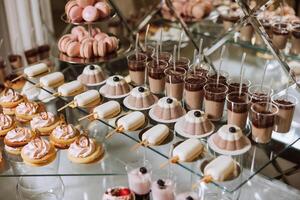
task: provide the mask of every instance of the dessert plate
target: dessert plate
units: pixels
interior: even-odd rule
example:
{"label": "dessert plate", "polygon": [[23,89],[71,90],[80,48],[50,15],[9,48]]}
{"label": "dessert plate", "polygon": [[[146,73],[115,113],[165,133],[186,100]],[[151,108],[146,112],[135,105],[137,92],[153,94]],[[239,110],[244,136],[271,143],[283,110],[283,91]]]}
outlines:
{"label": "dessert plate", "polygon": [[128,102],[129,96],[125,97],[124,101],[123,102],[124,106],[131,110],[142,111],[150,109],[157,103],[158,99],[158,97],[154,95],[155,100],[154,104],[148,107],[144,108],[138,108],[131,106]]}
{"label": "dessert plate", "polygon": [[105,79],[101,82],[92,84],[88,84],[84,83],[81,82],[81,76],[83,75],[79,75],[77,78],[78,82],[79,81],[83,84],[89,87],[99,86],[104,84],[105,83],[107,78],[108,78],[106,75]]}

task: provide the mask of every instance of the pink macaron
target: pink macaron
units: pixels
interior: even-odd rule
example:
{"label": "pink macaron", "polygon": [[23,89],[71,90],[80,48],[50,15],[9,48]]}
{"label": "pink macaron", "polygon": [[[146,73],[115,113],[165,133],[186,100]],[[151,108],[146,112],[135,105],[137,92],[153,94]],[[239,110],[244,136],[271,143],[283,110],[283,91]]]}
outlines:
{"label": "pink macaron", "polygon": [[193,7],[192,11],[191,16],[197,19],[202,19],[204,17],[205,13],[205,8],[203,4],[197,4]]}
{"label": "pink macaron", "polygon": [[104,38],[108,37],[109,36],[105,33],[101,33],[103,32],[99,33],[98,33],[94,36],[95,40],[99,41],[104,40]]}
{"label": "pink macaron", "polygon": [[94,56],[93,51],[93,43],[94,39],[92,38],[88,38],[86,39],[81,42],[80,51],[80,56],[83,58],[92,58]]}
{"label": "pink macaron", "polygon": [[97,48],[98,46],[98,53],[97,51],[98,55],[98,56],[102,57],[106,56],[108,52],[107,51],[107,46],[105,42],[103,41],[97,41],[98,43]]}
{"label": "pink macaron", "polygon": [[77,37],[78,41],[81,41],[84,37],[88,35],[88,33],[85,29],[85,28],[81,26],[77,26],[73,28],[72,27],[71,34]]}
{"label": "pink macaron", "polygon": [[73,57],[78,57],[80,54],[80,43],[77,41],[71,41],[73,42],[69,42],[66,47],[66,52],[68,56]]}
{"label": "pink macaron", "polygon": [[105,2],[97,2],[95,5],[95,6],[99,11],[100,18],[104,18],[109,16],[111,11],[109,4]]}
{"label": "pink macaron", "polygon": [[68,42],[71,41],[76,41],[76,37],[75,37],[71,34],[67,34],[63,36],[59,39],[58,43],[58,47],[60,51],[65,53],[66,51],[65,47]]}
{"label": "pink macaron", "polygon": [[81,22],[83,20],[82,15],[83,9],[79,6],[78,5],[76,2],[77,1],[70,1],[66,4],[65,9],[65,11],[68,18],[71,22]]}
{"label": "pink macaron", "polygon": [[112,38],[113,37],[107,37],[102,41],[106,44],[107,50],[108,54],[109,53],[113,52],[116,48],[115,43]]}
{"label": "pink macaron", "polygon": [[82,14],[83,19],[88,22],[93,22],[98,20],[100,15],[100,13],[98,9],[96,7],[92,6],[88,6],[84,8]]}
{"label": "pink macaron", "polygon": [[91,6],[95,4],[96,0],[76,0],[77,4],[81,7],[84,8],[88,6]]}

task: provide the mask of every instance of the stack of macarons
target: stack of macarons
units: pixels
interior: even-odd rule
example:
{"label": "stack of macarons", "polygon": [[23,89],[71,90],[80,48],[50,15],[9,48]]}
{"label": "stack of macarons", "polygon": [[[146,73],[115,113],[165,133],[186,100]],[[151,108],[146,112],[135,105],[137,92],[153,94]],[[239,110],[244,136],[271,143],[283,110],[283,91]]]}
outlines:
{"label": "stack of macarons", "polygon": [[58,42],[58,47],[61,52],[66,53],[70,57],[92,58],[95,57],[103,57],[110,53],[111,53],[117,50],[119,45],[119,40],[113,36],[109,36],[105,33],[101,32],[100,28],[92,28],[90,36],[88,32],[83,26],[78,26],[73,28],[70,34],[63,35]]}
{"label": "stack of macarons", "polygon": [[69,21],[74,23],[74,22],[78,23],[83,22],[94,22],[105,18],[109,16],[111,12],[111,9],[108,3],[104,0],[69,0],[65,7],[65,12]]}

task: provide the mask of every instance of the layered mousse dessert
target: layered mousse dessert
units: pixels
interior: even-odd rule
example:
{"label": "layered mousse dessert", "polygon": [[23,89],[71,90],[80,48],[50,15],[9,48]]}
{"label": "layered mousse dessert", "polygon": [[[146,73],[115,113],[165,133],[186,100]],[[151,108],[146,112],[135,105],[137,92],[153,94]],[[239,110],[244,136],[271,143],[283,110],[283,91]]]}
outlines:
{"label": "layered mousse dessert", "polygon": [[156,96],[151,93],[149,89],[145,87],[140,86],[135,88],[130,92],[130,95],[125,98],[124,101],[124,105],[131,109],[135,110],[136,108],[137,110],[144,109],[148,109],[156,103],[158,99]]}
{"label": "layered mousse dessert", "polygon": [[272,42],[276,48],[280,49],[280,50],[285,48],[286,46],[289,35],[288,25],[285,23],[274,23],[272,27],[273,36],[272,37]]}
{"label": "layered mousse dessert", "polygon": [[241,11],[235,8],[233,8],[229,10],[226,14],[224,12],[221,16],[222,21],[223,19],[223,26],[226,32],[227,31],[240,19],[240,17]]}
{"label": "layered mousse dessert", "polygon": [[133,54],[128,56],[127,58],[129,73],[131,80],[135,85],[143,85],[145,82],[145,72],[147,60],[147,55],[140,53],[136,54]]}
{"label": "layered mousse dessert", "polygon": [[35,48],[27,50],[24,52],[26,59],[26,60],[29,66],[30,65],[31,65],[38,62],[38,50]]}
{"label": "layered mousse dessert", "polygon": [[128,176],[129,188],[134,192],[136,200],[148,200],[150,199],[151,183],[151,175],[149,170],[145,167],[140,167],[142,168],[137,168],[133,169],[128,172]]}
{"label": "layered mousse dessert", "polygon": [[10,64],[13,69],[17,69],[23,67],[22,58],[22,56],[20,55],[14,54],[12,54],[8,56],[8,61],[9,59]]}
{"label": "layered mousse dessert", "polygon": [[197,62],[199,63],[195,63],[191,65],[188,72],[200,76],[207,78],[207,74],[208,74],[211,68],[211,67],[208,63],[204,62],[199,62],[201,63]]}
{"label": "layered mousse dessert", "polygon": [[183,193],[177,194],[176,196],[176,200],[200,200],[199,195],[195,192],[185,192]]}
{"label": "layered mousse dessert", "polygon": [[254,86],[249,87],[248,92],[251,97],[251,103],[264,102],[268,101],[270,100],[273,93],[273,90],[270,88],[266,86],[256,85],[252,85]]}
{"label": "layered mousse dessert", "polygon": [[[181,57],[175,61],[175,66],[177,67],[181,67],[185,69],[187,71],[189,68],[190,60],[188,58],[184,57]],[[175,67],[174,66],[174,60],[171,60],[169,64],[169,66]]]}
{"label": "layered mousse dessert", "polygon": [[277,119],[276,120],[274,131],[281,133],[285,133],[289,132],[293,118],[296,105],[298,101],[297,98],[291,95],[286,94],[282,95],[277,95],[279,94],[272,96],[272,102],[277,106],[279,110],[276,116]]}
{"label": "layered mousse dessert", "polygon": [[251,24],[252,23],[246,23],[240,30],[240,39],[243,41],[247,42],[251,42],[251,40],[253,36],[254,30]]}
{"label": "layered mousse dessert", "polygon": [[291,45],[292,43],[291,49],[291,53],[294,54],[300,54],[300,24],[298,24],[293,26],[291,32],[292,32]]}
{"label": "layered mousse dessert", "polygon": [[174,200],[175,198],[174,189],[175,191],[175,186],[172,180],[168,179],[160,179],[152,183],[151,192],[152,190],[152,199],[155,200]]}
{"label": "layered mousse dessert", "polygon": [[118,98],[123,97],[129,94],[130,90],[130,86],[129,85],[122,76],[117,75],[109,77],[106,81],[106,84],[101,88],[100,89],[100,93],[104,96],[108,98]]}
{"label": "layered mousse dessert", "polygon": [[[228,93],[235,92],[239,92],[240,86],[240,78],[236,78],[238,77],[234,78],[230,78],[227,82],[228,89]],[[242,82],[242,92],[246,93],[247,91],[248,93],[248,88],[250,87],[251,83],[249,80],[245,79],[243,79]]]}
{"label": "layered mousse dessert", "polygon": [[[272,36],[272,27],[269,19],[265,18],[261,18],[263,19],[260,19],[260,22],[264,28],[266,32],[270,39]],[[259,35],[256,31],[255,36],[255,44],[258,45],[263,45],[264,43],[263,39],[262,39],[261,35]]]}
{"label": "layered mousse dessert", "polygon": [[89,65],[85,67],[81,75],[79,75],[77,79],[83,84],[88,86],[97,85],[101,84],[107,77],[106,73],[105,73],[99,65]]}
{"label": "layered mousse dessert", "polygon": [[183,96],[184,82],[186,71],[185,69],[180,67],[176,67],[175,69],[172,67],[170,67],[166,69],[164,73],[165,73],[166,77],[166,83],[165,88],[166,86],[166,92],[167,96],[173,97],[177,99],[179,101],[181,101]]}
{"label": "layered mousse dessert", "polygon": [[160,99],[159,99],[158,103],[151,109],[149,113],[150,117],[156,121],[161,122],[167,122],[176,120],[181,117],[186,113],[180,104],[175,98],[169,97],[164,97]]}
{"label": "layered mousse dessert", "polygon": [[162,60],[159,60],[158,63],[154,60],[148,62],[147,67],[148,79],[149,83],[150,91],[155,94],[161,94],[164,92],[165,88],[165,77],[164,70],[168,67],[168,63]]}
{"label": "layered mousse dessert", "polygon": [[[207,79],[208,81],[206,82],[211,83],[217,83],[218,75],[218,73],[214,71],[210,71],[207,75]],[[219,73],[219,83],[221,83],[225,85],[227,85],[227,81],[229,77],[229,74],[226,72],[221,70]]]}
{"label": "layered mousse dessert", "polygon": [[250,106],[250,97],[246,92],[239,94],[239,92],[231,92],[233,93],[229,93],[226,98],[227,102],[227,123],[235,125],[239,127],[243,130],[245,128],[247,121],[249,108]]}
{"label": "layered mousse dessert", "polygon": [[249,139],[244,135],[243,134],[242,129],[237,126],[230,124],[226,124],[228,125],[223,125],[217,132],[210,137],[208,143],[211,149],[216,152],[225,155],[239,155],[247,152],[251,147],[251,143]]}
{"label": "layered mousse dessert", "polygon": [[201,109],[204,96],[204,92],[203,88],[207,81],[208,80],[204,77],[198,75],[192,74],[188,74],[186,78],[185,77],[184,92],[184,97],[186,105],[188,109]]}
{"label": "layered mousse dessert", "polygon": [[203,136],[203,137],[207,136],[213,132],[214,130],[214,126],[205,113],[199,110],[191,110],[182,118],[177,122],[175,126],[175,131],[180,132],[179,134],[186,136]]}
{"label": "layered mousse dessert", "polygon": [[158,59],[156,54],[154,54],[152,58],[154,58],[152,59],[156,61],[158,60],[162,60],[168,63],[170,62],[172,58],[172,54],[168,52],[159,52],[158,57]]}
{"label": "layered mousse dessert", "polygon": [[252,125],[252,140],[258,143],[264,143],[262,144],[268,143],[271,139],[272,132],[275,125],[275,120],[278,113],[278,108],[275,104],[266,102],[259,102],[261,103],[256,103],[251,106],[250,118]]}
{"label": "layered mousse dessert", "polygon": [[151,46],[147,45],[145,48],[145,51],[143,51],[144,55],[145,53],[147,57],[147,62],[150,62],[151,61],[153,56],[155,52],[155,48]]}
{"label": "layered mousse dessert", "polygon": [[206,114],[208,114],[208,118],[213,121],[218,121],[222,118],[223,114],[224,107],[226,95],[228,90],[228,88],[226,85],[219,83],[221,84],[217,84],[211,83],[210,84],[206,84],[204,88],[205,95],[204,102],[204,106]]}
{"label": "layered mousse dessert", "polygon": [[113,187],[115,188],[111,188],[107,189],[103,195],[102,200],[135,200],[134,194],[133,193],[129,188],[123,187]]}

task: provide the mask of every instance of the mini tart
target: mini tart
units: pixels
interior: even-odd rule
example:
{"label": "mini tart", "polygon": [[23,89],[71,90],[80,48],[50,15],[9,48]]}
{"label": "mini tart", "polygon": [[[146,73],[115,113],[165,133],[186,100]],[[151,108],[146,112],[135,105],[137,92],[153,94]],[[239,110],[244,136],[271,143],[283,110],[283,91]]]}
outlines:
{"label": "mini tart", "polygon": [[22,102],[16,107],[15,112],[16,120],[20,121],[21,122],[27,122],[31,120],[37,114],[41,112],[45,111],[45,109],[43,105],[35,102]]}
{"label": "mini tart", "polygon": [[[42,112],[40,113],[34,117],[33,118],[30,123],[31,127],[33,130],[37,130],[42,136],[49,136],[52,131],[59,125],[60,125],[61,121],[51,113],[49,112]],[[43,124],[41,125],[43,126],[39,125],[38,126],[35,124],[39,122]],[[43,125],[44,124],[46,125]]]}
{"label": "mini tart", "polygon": [[51,162],[55,160],[56,156],[56,151],[55,147],[51,143],[46,140],[39,137],[31,141],[21,149],[21,156],[25,164],[38,167],[40,166],[44,166],[51,163]]}
{"label": "mini tart", "polygon": [[6,152],[7,152],[13,155],[20,155],[22,148],[27,144],[34,138],[36,134],[27,128],[19,127],[16,128],[8,132],[4,139],[5,148]]}
{"label": "mini tart", "polygon": [[4,136],[10,131],[16,127],[16,123],[14,122],[13,118],[8,115],[4,114],[1,113],[0,116],[0,137],[3,137]]}
{"label": "mini tart", "polygon": [[[51,132],[50,137],[49,136],[50,141],[56,148],[61,149],[68,149],[71,144],[77,139],[80,133],[74,126],[70,124],[68,125],[63,124],[58,126]],[[71,129],[75,132],[69,138],[65,138],[66,135],[70,135],[69,132],[70,130],[68,129]],[[63,136],[59,138],[56,133],[59,131],[62,131],[64,135]]]}
{"label": "mini tart", "polygon": [[[97,142],[93,139],[88,138],[86,135],[80,135],[70,146],[70,147],[68,150],[68,158],[71,162],[81,164],[87,164],[96,162],[102,158],[104,154],[104,150],[102,146],[102,145],[97,144]],[[92,151],[86,155],[82,155],[85,153],[79,152],[78,152],[78,156],[75,156],[74,153],[75,151]],[[92,146],[90,145],[94,145],[94,149]]]}
{"label": "mini tart", "polygon": [[19,104],[24,101],[24,97],[20,94],[16,92],[12,89],[5,89],[1,97],[0,98],[0,106],[4,107],[2,108],[14,109]]}

